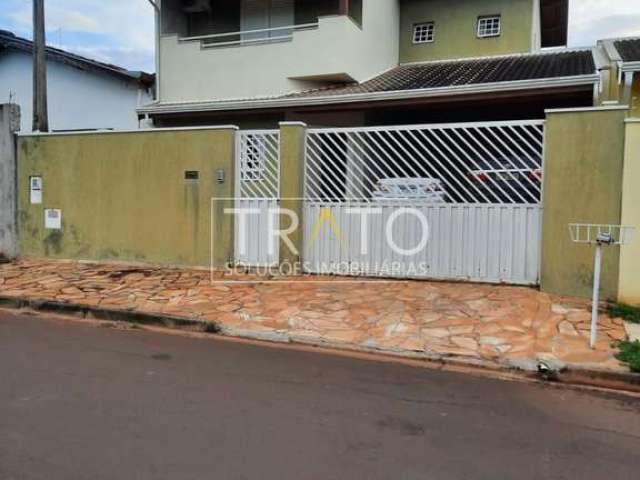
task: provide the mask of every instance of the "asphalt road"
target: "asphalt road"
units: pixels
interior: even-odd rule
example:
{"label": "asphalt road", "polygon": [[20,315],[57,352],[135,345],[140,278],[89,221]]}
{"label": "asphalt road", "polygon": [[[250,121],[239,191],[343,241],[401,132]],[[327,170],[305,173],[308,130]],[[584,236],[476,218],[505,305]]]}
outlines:
{"label": "asphalt road", "polygon": [[333,356],[138,331],[123,331],[58,320],[0,314],[0,480],[19,479],[71,480],[76,479],[350,479],[488,479],[640,479],[640,401],[622,397],[566,390]]}

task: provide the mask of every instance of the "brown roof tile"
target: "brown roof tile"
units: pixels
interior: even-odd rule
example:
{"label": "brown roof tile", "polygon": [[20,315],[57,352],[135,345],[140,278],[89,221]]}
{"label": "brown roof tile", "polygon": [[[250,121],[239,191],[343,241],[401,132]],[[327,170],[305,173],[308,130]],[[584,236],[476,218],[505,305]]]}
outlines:
{"label": "brown roof tile", "polygon": [[624,62],[633,62],[640,61],[640,38],[636,39],[620,40],[614,43],[615,47],[618,51]]}
{"label": "brown roof tile", "polygon": [[443,61],[401,65],[365,82],[290,94],[288,97],[300,97],[338,95],[425,89],[479,84],[555,78],[595,74],[596,68],[591,50],[581,50],[552,53],[519,55],[481,58],[455,61]]}

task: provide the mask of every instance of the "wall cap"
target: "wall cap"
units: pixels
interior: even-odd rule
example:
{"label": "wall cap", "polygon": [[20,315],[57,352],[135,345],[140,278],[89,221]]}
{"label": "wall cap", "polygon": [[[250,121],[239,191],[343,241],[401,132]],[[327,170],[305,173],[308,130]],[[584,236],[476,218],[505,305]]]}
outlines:
{"label": "wall cap", "polygon": [[625,119],[625,123],[640,123],[640,118],[636,117],[634,118],[629,118]]}
{"label": "wall cap", "polygon": [[632,62],[623,62],[622,64],[621,71],[625,73],[631,73],[640,71],[640,61],[636,61]]}
{"label": "wall cap", "polygon": [[281,127],[296,126],[307,128],[308,125],[306,123],[299,121],[285,121],[283,122],[279,122],[279,126]]}
{"label": "wall cap", "polygon": [[182,131],[224,130],[230,130],[235,131],[239,130],[239,127],[234,125],[221,125],[217,126],[189,127],[150,128],[146,129],[114,130],[77,131],[59,132],[32,132],[18,133],[18,137],[43,137],[66,136],[89,135],[125,134],[134,133],[150,133],[159,132]]}
{"label": "wall cap", "polygon": [[591,112],[608,111],[619,111],[628,110],[631,108],[627,105],[617,105],[615,106],[610,106],[588,107],[570,108],[550,109],[546,109],[545,112],[547,114],[562,113]]}

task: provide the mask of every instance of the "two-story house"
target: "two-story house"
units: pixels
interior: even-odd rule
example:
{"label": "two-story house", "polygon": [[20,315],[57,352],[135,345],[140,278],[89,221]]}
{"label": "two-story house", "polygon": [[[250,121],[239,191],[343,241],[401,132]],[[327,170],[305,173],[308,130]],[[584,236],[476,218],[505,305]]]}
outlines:
{"label": "two-story house", "polygon": [[397,123],[543,118],[545,108],[593,106],[600,78],[592,49],[553,49],[567,45],[568,0],[161,0],[157,14],[158,101],[139,109],[140,117],[149,117],[156,126],[181,126],[232,123],[245,127],[274,127],[279,121],[296,120],[323,126],[379,125]]}

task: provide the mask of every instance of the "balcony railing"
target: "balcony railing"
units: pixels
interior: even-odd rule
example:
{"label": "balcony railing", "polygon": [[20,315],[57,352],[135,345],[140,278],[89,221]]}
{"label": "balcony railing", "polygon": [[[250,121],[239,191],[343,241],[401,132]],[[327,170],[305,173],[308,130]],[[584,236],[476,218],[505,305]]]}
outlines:
{"label": "balcony railing", "polygon": [[319,23],[312,23],[293,25],[263,29],[247,30],[232,32],[183,37],[179,40],[184,42],[191,41],[201,41],[204,48],[213,48],[274,42],[292,40],[294,30],[297,31],[318,28]]}

